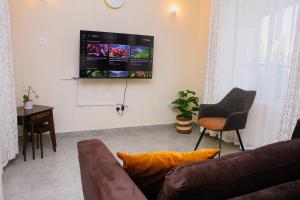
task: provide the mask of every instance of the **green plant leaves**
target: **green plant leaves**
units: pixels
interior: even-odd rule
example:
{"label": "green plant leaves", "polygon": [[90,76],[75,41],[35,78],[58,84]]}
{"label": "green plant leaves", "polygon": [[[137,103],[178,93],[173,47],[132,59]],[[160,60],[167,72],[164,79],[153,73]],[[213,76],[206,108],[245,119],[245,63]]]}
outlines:
{"label": "green plant leaves", "polygon": [[194,113],[198,111],[199,102],[199,98],[195,96],[197,94],[193,91],[189,90],[184,90],[186,91],[180,91],[178,92],[179,98],[174,100],[171,104],[172,104],[173,108],[174,109],[180,112],[183,117],[190,118],[194,115],[196,115],[196,113]]}
{"label": "green plant leaves", "polygon": [[23,99],[22,97],[23,102],[25,102],[29,101],[29,96],[27,95],[23,95]]}
{"label": "green plant leaves", "polygon": [[194,91],[186,90],[187,93],[194,95],[196,94]]}
{"label": "green plant leaves", "polygon": [[187,97],[188,93],[187,95],[187,92],[183,91],[179,91],[178,93],[180,97]]}

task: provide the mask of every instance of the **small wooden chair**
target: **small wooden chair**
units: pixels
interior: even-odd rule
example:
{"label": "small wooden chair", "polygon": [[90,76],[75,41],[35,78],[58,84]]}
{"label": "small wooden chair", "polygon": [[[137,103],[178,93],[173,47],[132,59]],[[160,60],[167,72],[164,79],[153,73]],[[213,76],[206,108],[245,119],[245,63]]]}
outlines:
{"label": "small wooden chair", "polygon": [[[43,160],[43,133],[48,132],[46,131],[51,131],[51,120],[53,120],[49,112],[44,112],[37,115],[31,116],[30,121],[31,122],[26,125],[26,133],[30,133],[31,137],[32,147],[33,159],[35,159],[35,152],[34,135],[36,132],[37,136],[37,149],[39,149],[40,147],[41,153],[41,157]],[[26,150],[27,143],[27,139],[25,137],[25,149]]]}

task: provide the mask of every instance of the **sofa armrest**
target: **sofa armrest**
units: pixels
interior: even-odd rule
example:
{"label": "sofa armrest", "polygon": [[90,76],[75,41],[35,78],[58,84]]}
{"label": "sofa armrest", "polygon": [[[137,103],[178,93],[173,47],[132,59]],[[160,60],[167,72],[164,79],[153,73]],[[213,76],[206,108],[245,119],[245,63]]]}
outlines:
{"label": "sofa armrest", "polygon": [[78,153],[81,173],[81,177],[84,197],[85,200],[122,200],[126,199],[137,200],[146,200],[146,198],[136,185],[134,183],[122,167],[103,143],[100,140],[95,139],[89,140],[78,142]]}

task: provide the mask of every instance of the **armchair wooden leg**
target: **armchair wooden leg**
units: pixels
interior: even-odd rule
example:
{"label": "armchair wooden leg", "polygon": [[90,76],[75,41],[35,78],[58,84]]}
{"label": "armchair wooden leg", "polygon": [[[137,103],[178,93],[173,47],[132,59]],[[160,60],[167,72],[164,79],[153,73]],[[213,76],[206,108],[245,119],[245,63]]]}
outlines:
{"label": "armchair wooden leg", "polygon": [[221,150],[222,138],[222,133],[224,132],[220,131],[219,145],[220,152],[219,152],[218,156],[219,158],[221,154]]}
{"label": "armchair wooden leg", "polygon": [[200,143],[205,133],[206,129],[207,128],[204,128],[200,136],[198,141],[194,150],[195,152],[197,150],[198,146]]}
{"label": "armchair wooden leg", "polygon": [[237,136],[238,136],[239,142],[241,146],[242,151],[245,151],[243,143],[239,132],[237,128],[236,130]]}

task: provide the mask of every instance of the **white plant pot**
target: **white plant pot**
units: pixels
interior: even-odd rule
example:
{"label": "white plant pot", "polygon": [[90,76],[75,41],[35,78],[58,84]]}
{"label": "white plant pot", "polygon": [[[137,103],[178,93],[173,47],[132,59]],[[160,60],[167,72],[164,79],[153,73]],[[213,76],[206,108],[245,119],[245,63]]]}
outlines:
{"label": "white plant pot", "polygon": [[24,109],[29,110],[33,108],[33,101],[31,100],[27,101],[24,103]]}

